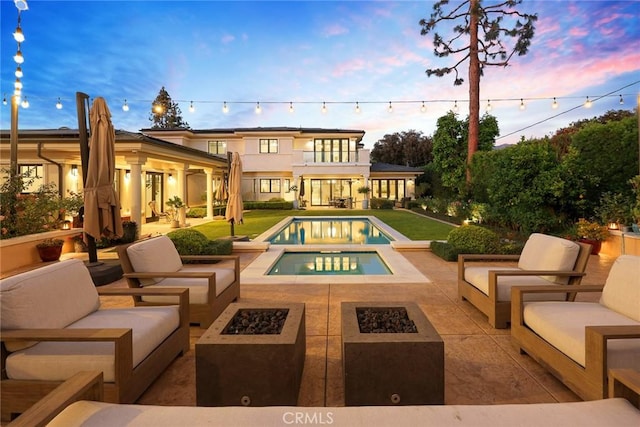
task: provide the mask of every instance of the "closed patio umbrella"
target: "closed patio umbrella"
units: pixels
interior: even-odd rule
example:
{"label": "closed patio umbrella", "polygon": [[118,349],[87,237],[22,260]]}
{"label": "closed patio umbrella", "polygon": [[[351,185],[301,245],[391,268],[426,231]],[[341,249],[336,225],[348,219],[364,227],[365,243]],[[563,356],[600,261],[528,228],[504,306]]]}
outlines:
{"label": "closed patio umbrella", "polygon": [[304,195],[305,197],[305,185],[304,178],[302,175],[300,178],[299,198],[300,208],[304,207],[303,200]]}
{"label": "closed patio umbrella", "polygon": [[120,213],[120,203],[114,188],[115,158],[115,132],[111,119],[111,114],[104,98],[98,96],[94,101],[89,114],[90,128],[89,155],[84,192],[84,232],[96,239],[100,239],[102,236],[110,238],[122,236],[123,231]]}
{"label": "closed patio umbrella", "polygon": [[237,152],[233,152],[230,168],[228,188],[228,198],[225,217],[227,221],[231,223],[231,236],[234,236],[234,224],[241,223],[243,222],[243,204],[241,192],[242,168],[240,157]]}

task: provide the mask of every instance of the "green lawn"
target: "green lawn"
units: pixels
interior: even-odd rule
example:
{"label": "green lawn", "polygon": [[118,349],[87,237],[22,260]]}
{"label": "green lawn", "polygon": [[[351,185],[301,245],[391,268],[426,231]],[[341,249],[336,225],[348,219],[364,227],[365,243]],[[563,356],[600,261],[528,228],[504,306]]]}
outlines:
{"label": "green lawn", "polygon": [[[449,231],[455,227],[428,218],[405,211],[395,210],[334,210],[255,210],[244,213],[244,224],[235,224],[235,235],[247,236],[252,240],[286,217],[291,216],[374,216],[407,237],[411,240],[446,240]],[[214,239],[230,235],[230,224],[223,220],[216,220],[193,228],[203,233],[210,239]]]}

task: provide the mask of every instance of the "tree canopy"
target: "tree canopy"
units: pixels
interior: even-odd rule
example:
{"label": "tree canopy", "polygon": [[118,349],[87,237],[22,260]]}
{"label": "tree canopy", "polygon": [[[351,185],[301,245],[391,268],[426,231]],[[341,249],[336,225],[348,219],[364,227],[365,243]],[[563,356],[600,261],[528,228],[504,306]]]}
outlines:
{"label": "tree canopy", "polygon": [[152,129],[167,129],[180,128],[189,129],[189,126],[187,122],[183,120],[181,111],[177,103],[172,100],[169,94],[163,85],[151,106],[151,113],[149,119],[153,124]]}
{"label": "tree canopy", "polygon": [[432,161],[432,142],[430,137],[424,136],[421,132],[413,130],[403,132],[383,135],[385,136],[376,142],[371,152],[371,162],[375,162],[416,167],[424,166]]}

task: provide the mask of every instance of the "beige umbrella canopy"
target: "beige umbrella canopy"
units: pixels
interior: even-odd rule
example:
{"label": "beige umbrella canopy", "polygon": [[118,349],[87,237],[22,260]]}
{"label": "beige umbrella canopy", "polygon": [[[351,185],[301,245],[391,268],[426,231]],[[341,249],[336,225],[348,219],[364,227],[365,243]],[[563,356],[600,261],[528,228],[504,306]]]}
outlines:
{"label": "beige umbrella canopy", "polygon": [[94,101],[89,114],[90,125],[89,158],[84,193],[84,232],[99,240],[102,236],[112,238],[122,236],[123,232],[120,211],[120,203],[114,188],[115,158],[115,131],[111,121],[111,114],[103,97],[97,97]]}
{"label": "beige umbrella canopy", "polygon": [[231,223],[231,236],[234,236],[234,224],[241,223],[243,222],[243,204],[241,192],[242,171],[242,167],[239,154],[237,152],[233,152],[230,168],[228,190],[228,198],[225,217],[227,221]]}

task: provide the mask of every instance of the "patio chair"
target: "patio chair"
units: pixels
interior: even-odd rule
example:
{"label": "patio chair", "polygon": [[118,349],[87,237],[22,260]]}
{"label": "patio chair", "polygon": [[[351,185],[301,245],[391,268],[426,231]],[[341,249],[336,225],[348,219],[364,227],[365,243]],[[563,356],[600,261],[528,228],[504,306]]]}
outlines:
{"label": "patio chair", "polygon": [[163,212],[159,212],[157,211],[156,202],[157,201],[153,200],[148,203],[148,205],[152,213],[153,218],[154,217],[158,217],[160,219],[164,219],[166,223],[171,221],[171,216],[169,213]]}
{"label": "patio chair", "polygon": [[[0,359],[2,368],[0,404],[2,420],[7,422],[13,415],[21,413],[74,374],[88,370],[100,370],[104,376],[103,392],[106,401],[117,403],[133,403],[176,357],[189,351],[188,292],[183,289],[148,289],[96,288],[87,269],[81,260],[74,259],[56,263],[0,280],[0,318],[2,350]],[[124,296],[150,294],[176,297],[179,304],[151,307],[100,309],[100,295]]]}
{"label": "patio chair", "polygon": [[607,371],[613,369],[627,368],[640,370],[640,256],[621,255],[615,261],[603,286],[578,286],[575,292],[602,292],[598,302],[528,301],[525,297],[542,293],[547,294],[549,290],[538,287],[514,288],[512,296],[512,339],[522,352],[527,354],[537,361],[584,400],[603,399],[607,394]]}
{"label": "patio chair", "polygon": [[[206,328],[221,314],[230,302],[237,300],[240,296],[240,272],[239,255],[180,256],[170,237],[160,236],[124,245],[117,246],[117,251],[127,283],[132,288],[149,288],[177,287],[189,289],[189,316],[190,322]],[[136,306],[170,302],[175,300],[170,298],[146,296],[134,299]],[[229,260],[234,262],[234,267],[225,267],[212,264],[183,265],[183,261],[189,260],[212,262]]]}
{"label": "patio chair", "polygon": [[[494,328],[505,329],[510,321],[511,301],[511,288],[515,286],[538,285],[546,285],[550,288],[560,285],[579,285],[584,274],[591,250],[590,245],[561,238],[533,232],[527,241],[520,255],[498,255],[460,254],[458,258],[458,293],[461,298],[468,301],[488,317],[488,321]],[[473,266],[479,261],[493,262],[518,261],[517,267],[507,267],[491,265]],[[566,300],[575,298],[575,294],[554,294],[554,298]]]}

